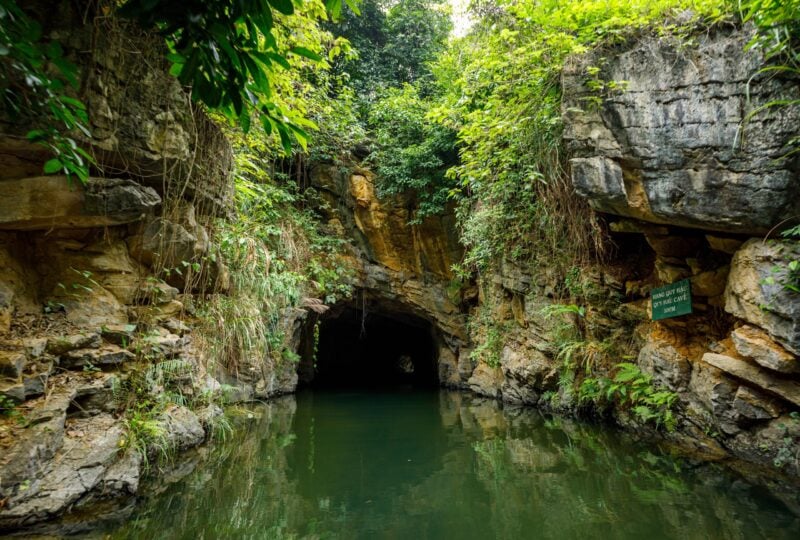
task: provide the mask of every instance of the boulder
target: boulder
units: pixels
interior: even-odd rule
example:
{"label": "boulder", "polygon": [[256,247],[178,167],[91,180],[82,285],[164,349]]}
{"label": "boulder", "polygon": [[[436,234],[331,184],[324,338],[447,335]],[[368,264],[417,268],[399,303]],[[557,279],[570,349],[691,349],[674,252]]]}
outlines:
{"label": "boulder", "polygon": [[762,370],[758,367],[744,360],[725,355],[713,353],[706,353],[703,357],[703,362],[719,369],[737,378],[745,381],[763,390],[780,397],[796,406],[800,406],[800,382],[778,378]]}
{"label": "boulder", "polygon": [[166,218],[158,218],[144,225],[137,234],[129,238],[128,242],[131,254],[138,260],[144,264],[161,268],[178,268],[183,272],[185,263],[195,262],[208,252],[210,246],[208,233],[196,220],[194,207],[190,203],[181,206],[172,214]]}
{"label": "boulder", "polygon": [[704,247],[703,237],[680,235],[676,234],[670,235],[659,235],[646,232],[645,237],[647,242],[656,254],[662,257],[680,258],[695,257]]}
{"label": "boulder", "polygon": [[689,383],[692,369],[690,361],[669,342],[665,340],[649,339],[640,350],[637,362],[643,372],[651,375],[654,381],[674,391],[678,391],[686,389]]}
{"label": "boulder", "polygon": [[119,179],[89,178],[85,187],[62,176],[48,176],[0,181],[0,230],[47,230],[63,228],[87,228],[117,225],[135,222],[152,213],[161,202],[159,195],[151,188],[142,186],[131,180]]}
{"label": "boulder", "polygon": [[744,241],[738,238],[730,238],[713,235],[706,235],[705,238],[712,250],[732,255],[739,249]]}
{"label": "boulder", "polygon": [[740,355],[752,359],[760,365],[764,367],[778,372],[790,374],[800,372],[800,364],[798,358],[773,341],[764,331],[749,325],[745,325],[734,330],[731,335],[732,340],[737,351]]}
{"label": "boulder", "polygon": [[501,397],[501,389],[503,382],[503,374],[501,369],[491,367],[482,362],[477,365],[467,383],[468,387],[477,394],[495,398]]}
{"label": "boulder", "polygon": [[136,348],[145,354],[161,357],[169,358],[173,358],[179,354],[181,346],[184,344],[184,339],[177,335],[171,333],[165,329],[159,328],[158,331],[138,338],[136,342]]}
{"label": "boulder", "polygon": [[458,358],[449,347],[443,346],[439,348],[438,363],[438,380],[440,384],[447,387],[456,388],[460,387],[461,383],[461,379],[458,370]]}
{"label": "boulder", "polygon": [[45,389],[49,376],[49,372],[47,373],[37,373],[30,375],[23,376],[23,383],[25,391],[25,395],[26,399],[29,399],[41,396],[45,393]]}
{"label": "boulder", "polygon": [[26,401],[26,390],[23,382],[11,381],[4,381],[0,378],[0,395],[8,399],[18,402]]}
{"label": "boulder", "polygon": [[133,324],[127,324],[121,325],[117,324],[102,327],[101,332],[103,339],[109,342],[122,347],[126,347],[132,343],[135,333],[137,329],[137,325]]}
{"label": "boulder", "polygon": [[201,421],[196,414],[187,408],[182,406],[175,405],[170,407],[160,416],[160,423],[164,430],[164,438],[166,443],[169,447],[177,450],[181,450],[195,446],[201,443],[205,438],[205,433]]}
{"label": "boulder", "polygon": [[785,285],[789,279],[788,263],[793,260],[800,260],[800,243],[787,241],[764,241],[757,239],[751,239],[745,243],[733,258],[725,294],[725,310],[735,316],[763,329],[776,341],[795,354],[800,354],[800,294],[787,289]]}
{"label": "boulder", "polygon": [[691,283],[692,295],[697,296],[713,297],[723,294],[725,290],[727,282],[727,278],[730,270],[728,266],[725,266],[712,270],[699,273],[690,279]]}
{"label": "boulder", "polygon": [[182,261],[191,262],[195,259],[197,239],[181,225],[165,219],[160,218],[150,222],[145,226],[140,234],[132,236],[128,242],[131,255],[144,264],[172,269],[177,268],[183,271]]}
{"label": "boulder", "polygon": [[147,273],[145,268],[131,258],[125,242],[111,234],[104,238],[99,238],[92,234],[78,242],[74,240],[61,240],[53,243],[43,239],[37,243],[37,270],[42,277],[42,290],[51,290],[51,296],[55,298],[77,298],[89,289],[101,287],[111,294],[122,304],[132,304],[140,293],[140,289]]}
{"label": "boulder", "polygon": [[501,389],[503,399],[511,402],[533,405],[537,403],[542,393],[555,388],[558,377],[557,371],[545,355],[537,350],[529,351],[521,350],[515,347],[505,346],[501,354],[501,367],[504,377],[504,382]]}
{"label": "boulder", "polygon": [[736,416],[732,409],[734,399],[739,386],[737,382],[729,378],[724,371],[703,362],[697,362],[693,366],[689,388],[691,392],[699,401],[706,410],[711,413],[722,431],[728,434],[733,434],[739,431],[735,416]]}
{"label": "boulder", "polygon": [[679,266],[666,262],[663,258],[658,257],[655,262],[655,269],[659,281],[664,284],[669,284],[687,278],[691,276],[691,270],[683,265]]}
{"label": "boulder", "polygon": [[[61,428],[60,432],[65,434],[63,441],[54,458],[44,463],[44,467],[28,478],[29,483],[26,488],[17,490],[0,510],[0,528],[8,528],[52,518],[64,512],[94,491],[101,492],[112,484],[118,488],[116,493],[105,492],[104,496],[134,494],[138,485],[140,460],[120,458],[120,442],[123,437],[123,429],[118,420],[109,415],[101,415],[90,418],[72,421],[66,432]],[[125,474],[114,466],[122,461],[126,464]],[[110,485],[104,481],[109,471],[113,472],[109,477]]]}
{"label": "boulder", "polygon": [[112,294],[103,288],[95,285],[93,288],[78,295],[61,298],[60,303],[64,306],[67,320],[76,326],[94,329],[98,329],[105,325],[122,324],[128,323],[127,311],[122,303]]}
{"label": "boulder", "polygon": [[45,354],[48,341],[48,339],[43,337],[33,337],[31,338],[26,338],[22,340],[22,345],[29,359],[35,360],[40,358]]}

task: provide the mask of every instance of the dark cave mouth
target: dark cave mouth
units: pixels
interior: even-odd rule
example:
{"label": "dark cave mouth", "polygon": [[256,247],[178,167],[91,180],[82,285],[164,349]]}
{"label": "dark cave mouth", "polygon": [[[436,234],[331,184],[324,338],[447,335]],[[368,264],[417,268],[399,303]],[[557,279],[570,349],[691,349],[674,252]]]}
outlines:
{"label": "dark cave mouth", "polygon": [[304,382],[313,388],[367,388],[371,389],[402,386],[423,387],[438,387],[435,331],[431,324],[422,318],[402,312],[381,311],[377,312],[346,306],[333,309],[320,320],[316,355],[313,370],[308,369]]}

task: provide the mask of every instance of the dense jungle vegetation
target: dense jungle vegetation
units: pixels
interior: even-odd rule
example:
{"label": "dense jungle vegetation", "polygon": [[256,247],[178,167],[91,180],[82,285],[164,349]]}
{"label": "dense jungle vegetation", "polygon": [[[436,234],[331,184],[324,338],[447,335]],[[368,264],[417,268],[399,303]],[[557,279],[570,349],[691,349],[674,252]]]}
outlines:
{"label": "dense jungle vegetation", "polygon": [[[563,280],[567,295],[581,292],[569,284],[577,267],[604,256],[603,229],[583,201],[574,196],[566,171],[567,155],[562,145],[560,74],[570,55],[609,48],[647,33],[691,44],[694,35],[715,25],[753,24],[758,30],[750,46],[764,51],[766,70],[800,71],[800,0],[473,0],[459,22],[467,28],[463,36],[454,36],[451,5],[443,0],[228,0],[179,2],[167,0],[100,1],[99,9],[162,34],[171,71],[190,92],[192,98],[224,126],[234,146],[238,220],[218,220],[214,233],[233,280],[230,296],[215,296],[203,308],[215,348],[235,367],[238,352],[257,350],[278,360],[288,355],[278,328],[279,311],[311,297],[330,303],[352,292],[352,271],[338,261],[342,241],[326,231],[314,211],[306,177],[316,164],[365,165],[376,171],[381,196],[405,195],[413,201],[415,222],[445,211],[455,211],[466,253],[455,273],[465,281],[488,271],[506,257],[525,265],[545,260]],[[49,40],[16,0],[0,0],[0,86],[4,111],[17,116],[46,114],[53,120],[48,128],[31,131],[28,139],[46,146],[53,154],[44,169],[82,181],[88,177],[93,158],[81,144],[88,113],[77,92],[78,73],[58,42]],[[591,108],[613,93],[624,91],[624,81],[603,81],[596,65],[585,74],[596,95],[584,105]]]}

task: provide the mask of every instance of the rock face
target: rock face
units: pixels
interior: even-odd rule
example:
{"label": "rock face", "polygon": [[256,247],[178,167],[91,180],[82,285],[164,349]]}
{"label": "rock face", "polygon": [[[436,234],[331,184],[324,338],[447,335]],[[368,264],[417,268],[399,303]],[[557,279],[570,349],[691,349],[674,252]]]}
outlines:
{"label": "rock face", "polygon": [[327,205],[321,209],[332,233],[348,241],[349,245],[343,252],[341,265],[352,269],[357,309],[367,308],[370,312],[407,314],[431,322],[435,329],[438,344],[443,362],[440,366],[447,385],[464,386],[471,373],[461,373],[458,366],[463,364],[461,351],[468,341],[465,312],[461,308],[458,288],[452,288],[453,276],[451,267],[461,259],[462,250],[456,232],[454,216],[450,213],[426,218],[421,223],[411,224],[413,216],[409,202],[402,197],[384,200],[376,196],[375,174],[357,167],[345,173],[334,167],[320,167],[312,174],[312,183]]}
{"label": "rock face", "polygon": [[800,407],[800,383],[773,378],[765,375],[758,368],[743,360],[720,354],[708,353],[703,356],[703,361],[737,378],[742,379],[782,398],[796,406]]}
{"label": "rock face", "polygon": [[[742,124],[745,114],[755,106],[776,99],[798,99],[797,83],[770,77],[753,77],[763,61],[756,52],[746,50],[749,32],[717,29],[698,39],[699,45],[688,50],[666,39],[647,39],[606,60],[603,53],[577,57],[563,71],[565,140],[574,157],[571,161],[574,188],[597,210],[652,222],[711,230],[760,234],[786,218],[796,215],[800,207],[800,186],[789,162],[777,160],[786,150],[786,142],[795,135],[800,109],[796,106],[755,115]],[[599,96],[585,85],[590,65],[600,67],[600,78],[605,81],[625,81],[622,92]],[[587,110],[586,98],[603,98],[602,106]],[[748,91],[753,105],[748,105]]]}
{"label": "rock face", "polygon": [[90,178],[84,186],[68,181],[66,177],[54,176],[0,181],[0,230],[45,230],[102,227],[128,223],[140,220],[152,214],[161,202],[161,198],[152,188],[144,187],[131,180]]}
{"label": "rock face", "polygon": [[793,279],[789,274],[788,265],[790,261],[800,260],[800,245],[795,242],[762,241],[758,239],[750,239],[734,255],[730,274],[725,294],[725,310],[732,314],[766,330],[773,338],[795,354],[800,354],[800,295],[785,286]]}
{"label": "rock face", "polygon": [[[575,191],[609,219],[612,238],[621,247],[617,262],[626,261],[613,280],[606,280],[608,269],[597,270],[605,279],[593,280],[592,294],[582,294],[587,319],[580,323],[582,338],[596,348],[615,339],[608,328],[629,326],[631,350],[640,369],[653,377],[655,383],[676,393],[681,407],[677,437],[704,451],[725,452],[769,466],[778,463],[790,474],[800,475],[797,464],[786,463],[780,448],[800,446],[796,421],[785,422],[789,411],[798,412],[800,333],[800,295],[796,292],[797,273],[789,267],[800,259],[800,242],[776,239],[781,227],[793,224],[800,209],[800,184],[794,159],[784,159],[790,138],[796,137],[800,106],[792,106],[749,114],[757,106],[775,100],[797,100],[800,95],[796,81],[758,74],[764,59],[746,45],[752,33],[750,29],[716,28],[697,38],[697,44],[687,48],[664,38],[645,38],[625,45],[612,56],[602,51],[573,58],[564,69],[562,114],[565,142],[571,153],[571,176]],[[654,323],[640,309],[653,287],[690,279],[693,314]],[[501,298],[509,311],[508,291],[530,295],[531,291],[508,286],[501,278],[494,277],[507,290]],[[598,93],[589,79],[607,88],[613,80],[621,90]],[[528,344],[553,341],[553,335],[526,338]],[[519,340],[522,331],[516,328],[508,340]]]}
{"label": "rock face", "polygon": [[[89,137],[79,142],[91,147],[102,176],[132,178],[158,191],[164,200],[187,198],[207,214],[228,215],[232,210],[233,185],[229,177],[231,158],[230,146],[219,128],[194,106],[179,82],[169,74],[163,58],[165,46],[160,36],[147,34],[95,11],[96,6],[76,6],[67,2],[29,0],[24,8],[38,20],[47,21],[45,39],[56,38],[64,47],[64,54],[78,66],[83,101],[87,105]],[[24,179],[40,174],[42,165],[49,157],[42,147],[25,142],[24,136],[31,126],[13,123],[2,117],[3,132],[11,137],[0,137],[0,179]],[[96,208],[112,214],[120,210],[101,194]]]}
{"label": "rock face", "polygon": [[745,357],[751,358],[761,366],[779,372],[789,374],[796,373],[800,368],[797,357],[787,351],[770,339],[765,332],[754,327],[745,325],[733,331],[731,337],[738,353]]}
{"label": "rock face", "polygon": [[[83,515],[96,515],[97,507],[120,508],[113,501],[135,495],[145,467],[142,455],[154,463],[160,451],[176,452],[203,442],[214,421],[211,412],[202,420],[190,409],[174,404],[164,411],[145,403],[133,418],[125,408],[129,401],[142,405],[141,396],[175,391],[183,396],[214,396],[221,400],[222,387],[208,372],[203,347],[189,325],[177,319],[191,310],[193,286],[186,277],[176,281],[182,290],[164,281],[166,265],[178,266],[207,292],[216,292],[215,283],[224,281],[224,265],[198,276],[194,266],[213,250],[206,228],[212,219],[231,213],[233,187],[230,176],[231,149],[220,129],[192,105],[190,97],[163,64],[163,37],[145,34],[123,21],[109,22],[96,5],[30,0],[22,8],[43,22],[43,40],[63,43],[65,55],[79,66],[82,99],[88,106],[90,136],[76,141],[97,159],[85,186],[60,176],[41,176],[44,163],[52,157],[41,147],[28,143],[24,136],[39,120],[0,119],[0,319],[0,534],[72,513],[73,522]],[[261,395],[295,389],[297,375],[281,378]]]}

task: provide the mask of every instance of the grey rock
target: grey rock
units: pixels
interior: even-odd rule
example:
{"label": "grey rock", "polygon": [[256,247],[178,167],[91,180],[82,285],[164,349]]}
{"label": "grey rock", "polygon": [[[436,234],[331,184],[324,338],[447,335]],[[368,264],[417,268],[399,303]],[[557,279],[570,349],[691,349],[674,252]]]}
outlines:
{"label": "grey rock", "polygon": [[60,355],[77,349],[96,348],[100,347],[102,343],[100,333],[90,332],[83,334],[78,334],[49,338],[46,347],[47,352],[54,355]]}
{"label": "grey rock", "polygon": [[483,363],[479,363],[473,372],[467,383],[470,390],[475,393],[481,395],[494,398],[500,398],[502,394],[501,388],[503,384],[503,374],[501,368],[493,368]]}
{"label": "grey rock", "polygon": [[185,340],[179,336],[168,332],[167,330],[159,328],[159,332],[139,337],[135,345],[144,353],[168,358],[172,358],[178,355]]}
{"label": "grey rock", "polygon": [[48,341],[47,338],[35,338],[27,338],[22,340],[23,346],[29,359],[34,360],[41,358],[45,354]]}
{"label": "grey rock", "polygon": [[46,385],[49,375],[38,373],[36,374],[23,377],[23,383],[25,390],[26,399],[29,399],[40,396],[44,394]]}
{"label": "grey rock", "polygon": [[449,347],[444,346],[440,348],[438,356],[438,380],[441,385],[453,388],[458,388],[462,382],[458,370],[458,359],[454,353]]}
{"label": "grey rock", "polygon": [[681,354],[671,343],[661,340],[650,340],[640,350],[637,362],[643,372],[652,375],[654,381],[674,391],[685,390],[689,385],[691,374],[691,364],[688,358]]}
{"label": "grey rock", "polygon": [[171,448],[182,450],[198,445],[205,439],[205,431],[201,422],[197,415],[186,407],[180,406],[172,406],[164,412],[159,421],[164,429],[164,435],[165,443]]}
{"label": "grey rock", "polygon": [[182,321],[174,318],[170,318],[162,322],[162,326],[172,333],[181,336],[191,331],[191,328]]}
{"label": "grey rock", "polygon": [[29,425],[11,447],[0,454],[0,495],[4,498],[12,496],[22,483],[36,477],[45,468],[47,463],[63,445],[64,427],[66,412],[73,394],[72,390],[65,387],[55,393],[26,414]]}
{"label": "grey rock", "polygon": [[[18,490],[12,494],[4,508],[0,510],[0,527],[9,527],[49,519],[62,513],[95,490],[105,487],[104,479],[108,471],[112,469],[111,485],[135,479],[138,484],[138,472],[122,471],[122,467],[111,468],[121,461],[119,455],[119,442],[123,435],[123,429],[115,419],[107,414],[86,419],[73,421],[64,432],[63,444],[53,460],[47,462],[43,470],[32,476],[26,490]],[[138,470],[138,464],[132,460],[126,460],[127,466]],[[126,491],[132,492],[130,485]]]}
{"label": "grey rock", "polygon": [[464,387],[471,376],[476,367],[476,362],[473,360],[471,355],[472,349],[464,347],[459,350],[458,359],[458,372],[462,383],[462,387]]}
{"label": "grey rock", "polygon": [[733,403],[733,408],[744,418],[750,420],[766,420],[776,418],[780,415],[781,410],[780,406],[776,403],[777,400],[746,386],[740,386],[736,393]]}
{"label": "grey rock", "polygon": [[504,377],[504,382],[501,389],[503,399],[512,402],[532,405],[537,403],[542,393],[555,388],[558,375],[552,364],[545,355],[538,351],[523,352],[516,348],[505,346],[501,354],[501,367]]}
{"label": "grey rock", "polygon": [[83,211],[88,214],[108,216],[118,223],[127,223],[137,221],[151,213],[161,204],[161,198],[153,188],[143,186],[131,180],[125,179],[113,179],[91,178],[87,182]]}
{"label": "grey rock", "polygon": [[65,353],[61,358],[60,366],[67,369],[75,369],[94,366],[115,366],[135,359],[135,355],[131,352],[114,345],[106,345],[98,349],[79,349]]}
{"label": "grey rock", "polygon": [[[574,188],[596,210],[656,223],[720,231],[759,234],[800,211],[800,183],[790,161],[775,159],[785,153],[785,144],[795,135],[800,116],[800,106],[790,106],[773,113],[768,111],[748,119],[740,133],[743,115],[758,105],[776,99],[797,99],[800,95],[797,84],[789,78],[754,76],[764,62],[756,50],[746,47],[752,30],[717,30],[699,37],[697,45],[687,49],[680,41],[661,37],[641,39],[606,61],[599,58],[601,52],[583,55],[568,61],[562,75],[564,139],[574,158],[570,161]],[[598,96],[586,83],[588,66],[601,66],[600,78],[607,81],[626,81],[626,89],[605,98],[596,110],[585,110],[585,98]]]}
{"label": "grey rock", "polygon": [[736,422],[736,415],[732,409],[734,398],[739,385],[736,381],[732,380],[721,370],[703,362],[698,362],[693,365],[689,389],[707,411],[711,413],[722,431],[728,434],[738,433],[739,428]]}
{"label": "grey rock", "polygon": [[101,334],[104,340],[122,347],[126,347],[132,343],[137,327],[135,324],[126,324],[124,325],[113,325],[103,326],[101,329]]}
{"label": "grey rock", "polygon": [[759,388],[780,397],[796,406],[800,406],[800,383],[790,380],[778,378],[755,365],[743,360],[724,355],[712,353],[706,353],[703,357],[703,362],[722,370]]}
{"label": "grey rock", "polygon": [[76,298],[65,298],[60,302],[64,305],[67,316],[67,320],[75,326],[99,330],[102,326],[128,323],[128,316],[124,305],[110,292],[102,287],[95,286],[91,291],[86,291]]}
{"label": "grey rock", "polygon": [[743,240],[738,238],[730,238],[713,235],[706,235],[706,240],[711,248],[713,250],[732,255],[741,247]]}
{"label": "grey rock", "polygon": [[182,264],[191,262],[202,256],[208,250],[208,240],[207,233],[194,221],[193,212],[191,223],[178,223],[162,218],[155,219],[147,223],[142,229],[140,233],[131,237],[128,242],[129,248],[132,256],[141,262],[147,265],[168,268],[179,268],[183,271]]}
{"label": "grey rock", "polygon": [[26,398],[26,392],[24,383],[15,381],[4,381],[0,380],[0,395],[8,399],[18,402],[23,402]]}
{"label": "grey rock", "polygon": [[781,283],[788,279],[788,262],[794,260],[800,260],[800,243],[785,241],[764,241],[757,239],[751,239],[745,243],[733,258],[725,294],[725,310],[735,316],[763,329],[776,341],[795,354],[800,354],[800,295],[789,290]]}
{"label": "grey rock", "polygon": [[800,371],[800,363],[795,355],[788,352],[774,341],[763,331],[753,326],[745,325],[734,330],[730,335],[738,353],[745,357],[751,358],[756,361],[759,365],[778,372],[790,374]]}

